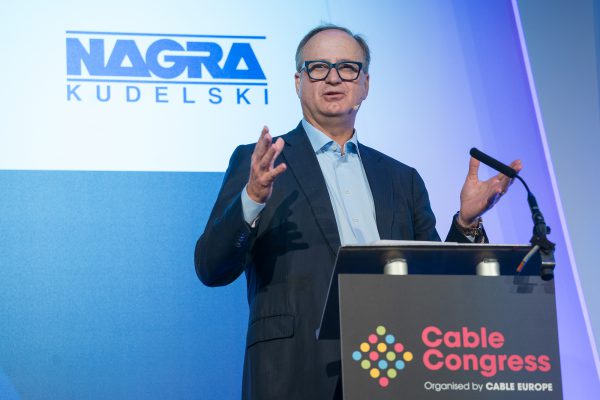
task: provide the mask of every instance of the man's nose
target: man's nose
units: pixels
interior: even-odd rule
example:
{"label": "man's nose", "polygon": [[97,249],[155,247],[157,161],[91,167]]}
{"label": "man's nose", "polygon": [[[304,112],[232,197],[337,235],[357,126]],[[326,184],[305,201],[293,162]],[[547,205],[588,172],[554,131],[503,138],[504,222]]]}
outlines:
{"label": "man's nose", "polygon": [[342,81],[341,77],[339,74],[338,70],[334,67],[332,67],[326,79],[326,82],[333,84],[341,83]]}

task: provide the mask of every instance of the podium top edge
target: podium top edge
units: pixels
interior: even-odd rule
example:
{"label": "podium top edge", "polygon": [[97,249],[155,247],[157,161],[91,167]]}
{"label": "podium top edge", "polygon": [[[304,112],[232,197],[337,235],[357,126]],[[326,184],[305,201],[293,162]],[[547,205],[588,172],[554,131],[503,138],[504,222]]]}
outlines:
{"label": "podium top edge", "polygon": [[367,244],[357,244],[340,246],[340,249],[372,248],[389,247],[397,247],[414,248],[427,247],[446,248],[461,247],[484,248],[495,248],[499,249],[508,248],[532,248],[530,243],[522,244],[487,243],[467,243],[449,242],[427,241],[407,241],[385,240],[380,240],[375,242]]}

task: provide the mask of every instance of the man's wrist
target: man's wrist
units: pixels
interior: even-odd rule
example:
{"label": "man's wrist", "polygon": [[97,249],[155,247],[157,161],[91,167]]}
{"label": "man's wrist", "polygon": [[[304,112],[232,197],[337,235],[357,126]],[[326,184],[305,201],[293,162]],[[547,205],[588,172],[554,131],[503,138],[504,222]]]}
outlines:
{"label": "man's wrist", "polygon": [[481,217],[478,217],[473,220],[469,222],[464,219],[460,211],[458,211],[455,216],[456,220],[459,226],[466,229],[473,228],[477,227],[480,223],[482,219]]}
{"label": "man's wrist", "polygon": [[478,238],[483,236],[483,225],[482,218],[478,217],[471,225],[466,223],[461,219],[460,211],[455,214],[454,221],[458,229],[464,236],[469,237]]}
{"label": "man's wrist", "polygon": [[264,203],[259,203],[253,200],[249,195],[247,189],[247,185],[242,190],[241,196],[242,208],[244,216],[244,220],[252,227],[254,227],[259,216],[265,205]]}
{"label": "man's wrist", "polygon": [[251,200],[256,204],[264,204],[264,202],[259,201],[260,197],[253,191],[250,185],[250,183],[249,183],[245,186],[244,191],[245,193],[248,197]]}

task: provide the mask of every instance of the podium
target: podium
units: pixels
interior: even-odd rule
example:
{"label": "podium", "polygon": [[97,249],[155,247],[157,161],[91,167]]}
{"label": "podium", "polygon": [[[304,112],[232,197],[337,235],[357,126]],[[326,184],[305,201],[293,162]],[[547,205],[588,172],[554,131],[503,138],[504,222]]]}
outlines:
{"label": "podium", "polygon": [[[340,248],[317,336],[319,340],[341,340],[343,399],[466,399],[562,399],[562,393],[554,285],[554,281],[542,281],[539,276],[540,258],[532,258],[520,274],[515,275],[516,268],[531,246],[509,245],[385,242],[374,246],[348,246]],[[383,275],[384,266],[389,260],[406,260],[409,275]],[[499,276],[476,276],[477,265],[484,259],[498,261]]]}

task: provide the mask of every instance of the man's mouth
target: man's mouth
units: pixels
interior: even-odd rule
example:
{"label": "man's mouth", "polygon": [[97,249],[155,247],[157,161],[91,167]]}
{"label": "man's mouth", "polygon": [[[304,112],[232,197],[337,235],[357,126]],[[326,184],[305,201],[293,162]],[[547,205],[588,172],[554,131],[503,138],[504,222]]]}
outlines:
{"label": "man's mouth", "polygon": [[323,96],[326,100],[333,101],[342,99],[345,95],[345,93],[337,91],[329,91],[324,93],[323,92]]}

